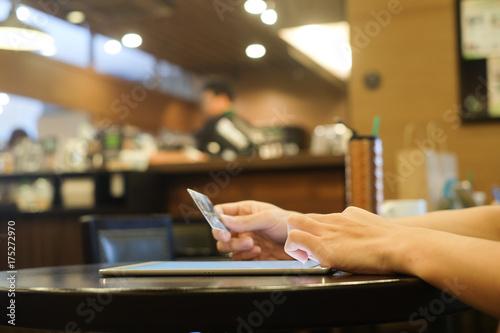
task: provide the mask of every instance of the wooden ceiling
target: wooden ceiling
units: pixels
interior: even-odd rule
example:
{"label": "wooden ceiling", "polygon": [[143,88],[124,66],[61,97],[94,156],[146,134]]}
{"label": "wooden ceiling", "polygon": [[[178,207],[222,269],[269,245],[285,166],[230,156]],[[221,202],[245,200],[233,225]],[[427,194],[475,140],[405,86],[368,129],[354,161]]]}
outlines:
{"label": "wooden ceiling", "polygon": [[[86,24],[92,31],[119,40],[124,34],[132,32],[140,34],[143,38],[142,50],[199,74],[218,73],[237,75],[243,72],[261,70],[279,70],[310,69],[290,56],[288,50],[289,46],[277,36],[276,30],[283,27],[315,23],[333,22],[345,19],[342,0],[275,0],[268,5],[274,6],[279,16],[278,25],[268,26],[262,23],[258,15],[248,14],[244,9],[243,0],[87,0],[53,1],[51,8],[44,8],[46,1],[32,0],[23,0],[21,3],[64,19],[69,12],[77,10],[86,14]],[[264,44],[268,50],[266,56],[260,59],[250,59],[245,54],[245,48],[252,43]],[[316,67],[315,75],[321,74],[325,78],[326,73],[319,73]]]}

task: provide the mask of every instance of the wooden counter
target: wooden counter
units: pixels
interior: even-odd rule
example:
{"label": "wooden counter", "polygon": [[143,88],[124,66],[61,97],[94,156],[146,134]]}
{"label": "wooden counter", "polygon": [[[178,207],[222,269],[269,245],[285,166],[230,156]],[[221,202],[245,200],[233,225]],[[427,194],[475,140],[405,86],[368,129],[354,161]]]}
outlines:
{"label": "wooden counter", "polygon": [[[214,203],[232,202],[242,200],[258,200],[273,203],[281,207],[302,212],[328,213],[341,211],[345,206],[344,158],[331,156],[321,157],[312,157],[305,154],[295,157],[276,160],[263,160],[250,157],[239,159],[233,162],[218,161],[196,164],[176,164],[157,166],[144,173],[132,172],[124,172],[127,180],[125,198],[113,202],[96,200],[96,206],[92,209],[67,210],[60,206],[60,198],[55,199],[55,206],[47,212],[33,213],[19,212],[12,209],[0,209],[0,235],[7,233],[7,221],[15,221],[16,229],[16,256],[17,268],[79,264],[83,263],[81,233],[78,219],[83,214],[131,214],[168,213],[173,215],[177,225],[185,226],[200,218],[200,213],[186,190],[189,187],[204,193],[211,197]],[[46,174],[6,175],[0,176],[0,185],[26,178],[35,179],[41,176],[56,179],[79,176],[75,174]],[[0,238],[0,269],[7,269],[7,245],[6,238]],[[85,177],[107,178],[103,172],[86,172]],[[100,198],[107,189],[97,185],[96,198]]]}
{"label": "wooden counter", "polygon": [[152,167],[151,171],[166,173],[167,179],[168,204],[167,211],[178,216],[188,217],[198,213],[185,188],[192,188],[208,195],[214,203],[232,202],[242,200],[258,200],[272,203],[284,208],[301,212],[309,212],[326,213],[340,211],[345,207],[345,192],[344,161],[343,157],[327,156],[313,156],[304,154],[293,157],[288,157],[272,160],[263,160],[252,156],[244,157],[232,162],[228,162],[220,160],[206,163],[180,164],[165,165]]}

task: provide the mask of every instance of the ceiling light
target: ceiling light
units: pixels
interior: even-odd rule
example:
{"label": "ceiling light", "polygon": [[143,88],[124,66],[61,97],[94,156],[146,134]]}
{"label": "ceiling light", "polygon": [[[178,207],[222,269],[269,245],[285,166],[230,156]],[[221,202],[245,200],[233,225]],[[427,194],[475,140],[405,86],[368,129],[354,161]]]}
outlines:
{"label": "ceiling light", "polygon": [[266,49],[263,45],[259,44],[250,44],[246,49],[246,55],[251,58],[259,58],[263,57],[266,53]]}
{"label": "ceiling light", "polygon": [[66,17],[67,21],[74,24],[80,24],[84,22],[86,17],[84,13],[80,11],[72,11],[68,13]]}
{"label": "ceiling light", "polygon": [[274,9],[267,9],[261,14],[261,18],[262,22],[268,25],[272,25],[276,23],[278,18],[277,13]]}
{"label": "ceiling light", "polygon": [[40,51],[40,54],[44,56],[49,57],[53,56],[57,53],[57,49],[55,45],[49,45]]}
{"label": "ceiling light", "polygon": [[349,41],[349,24],[346,22],[337,22],[333,23],[310,25],[281,29],[277,34],[285,41],[320,66],[341,79],[347,79],[350,75],[352,64],[352,56]]}
{"label": "ceiling light", "polygon": [[104,48],[105,52],[112,55],[117,54],[121,51],[122,47],[121,43],[116,40],[109,40],[104,44]]}
{"label": "ceiling light", "polygon": [[[7,19],[0,23],[0,49],[23,51],[34,51],[43,49],[47,45],[54,44],[54,39],[48,34],[35,27],[29,26],[21,22],[16,15],[16,8],[13,6]],[[19,15],[24,18],[28,18],[31,14],[20,8],[26,8],[21,6],[19,9],[20,13]]]}
{"label": "ceiling light", "polygon": [[142,37],[139,35],[134,33],[130,33],[125,35],[124,35],[121,40],[123,45],[130,48],[134,48],[139,47],[142,43]]}
{"label": "ceiling light", "polygon": [[254,14],[260,14],[264,12],[267,8],[267,3],[262,0],[247,0],[244,5],[245,10],[249,13]]}
{"label": "ceiling light", "polygon": [[29,20],[31,16],[31,12],[27,7],[21,6],[16,9],[16,15],[19,20],[24,22]]}
{"label": "ceiling light", "polygon": [[0,106],[4,106],[8,104],[10,100],[9,95],[5,93],[0,93]]}

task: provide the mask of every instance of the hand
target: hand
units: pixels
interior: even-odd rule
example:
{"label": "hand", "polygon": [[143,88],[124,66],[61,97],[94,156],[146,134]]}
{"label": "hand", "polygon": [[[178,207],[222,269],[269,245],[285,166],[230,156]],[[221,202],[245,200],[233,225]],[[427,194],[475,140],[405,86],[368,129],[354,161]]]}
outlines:
{"label": "hand", "polygon": [[231,233],[218,230],[213,230],[214,238],[218,240],[217,245],[218,250],[222,252],[233,252],[231,257],[235,260],[286,260],[292,259],[284,252],[284,246],[287,236],[287,227],[286,222],[288,217],[295,212],[284,210],[271,204],[255,201],[242,201],[240,202],[218,205],[215,207],[220,214],[223,222],[231,231]]}
{"label": "hand", "polygon": [[316,214],[299,214],[290,216],[288,220],[289,235],[285,245],[285,250],[289,255],[298,260],[304,262],[309,258],[320,262],[325,265],[344,271],[354,273],[377,274],[388,274],[396,271],[391,252],[404,237],[400,236],[402,232],[407,231],[409,227],[402,226],[389,221],[379,216],[355,207],[349,207],[341,213],[324,215]]}

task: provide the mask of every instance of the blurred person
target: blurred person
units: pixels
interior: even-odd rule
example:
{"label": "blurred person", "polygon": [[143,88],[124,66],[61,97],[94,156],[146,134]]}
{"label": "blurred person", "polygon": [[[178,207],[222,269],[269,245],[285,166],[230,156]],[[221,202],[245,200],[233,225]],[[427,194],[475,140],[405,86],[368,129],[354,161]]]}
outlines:
{"label": "blurred person", "polygon": [[197,148],[201,151],[214,155],[222,154],[226,151],[230,151],[236,153],[247,153],[247,150],[251,147],[251,143],[244,132],[244,128],[249,126],[235,114],[233,107],[234,94],[232,89],[226,82],[213,80],[206,83],[203,87],[201,107],[206,118],[205,122],[201,129],[194,135],[196,140]]}
{"label": "blurred person", "polygon": [[249,125],[237,116],[233,109],[233,92],[230,86],[226,82],[222,81],[213,80],[207,82],[202,89],[201,101],[200,106],[205,117],[205,122],[197,132],[193,133],[194,141],[194,147],[187,146],[181,151],[162,151],[157,153],[150,158],[150,164],[180,163],[191,162],[206,162],[210,155],[217,156],[226,154],[226,157],[233,158],[238,154],[250,152],[252,145],[247,135],[243,133],[242,128],[249,127]]}
{"label": "blurred person", "polygon": [[439,211],[411,217],[387,219],[355,207],[349,207],[340,213],[328,214],[303,214],[282,209],[271,204],[254,201],[235,202],[215,206],[231,233],[213,229],[218,249],[223,252],[232,252],[232,258],[236,260],[288,260],[293,258],[303,262],[312,259],[341,271],[364,274],[406,274],[416,276],[481,311],[500,319],[500,206],[486,206],[455,210]]}
{"label": "blurred person", "polygon": [[7,149],[12,151],[16,145],[17,145],[25,139],[29,139],[27,133],[22,129],[15,129],[12,133],[8,143],[7,145]]}

